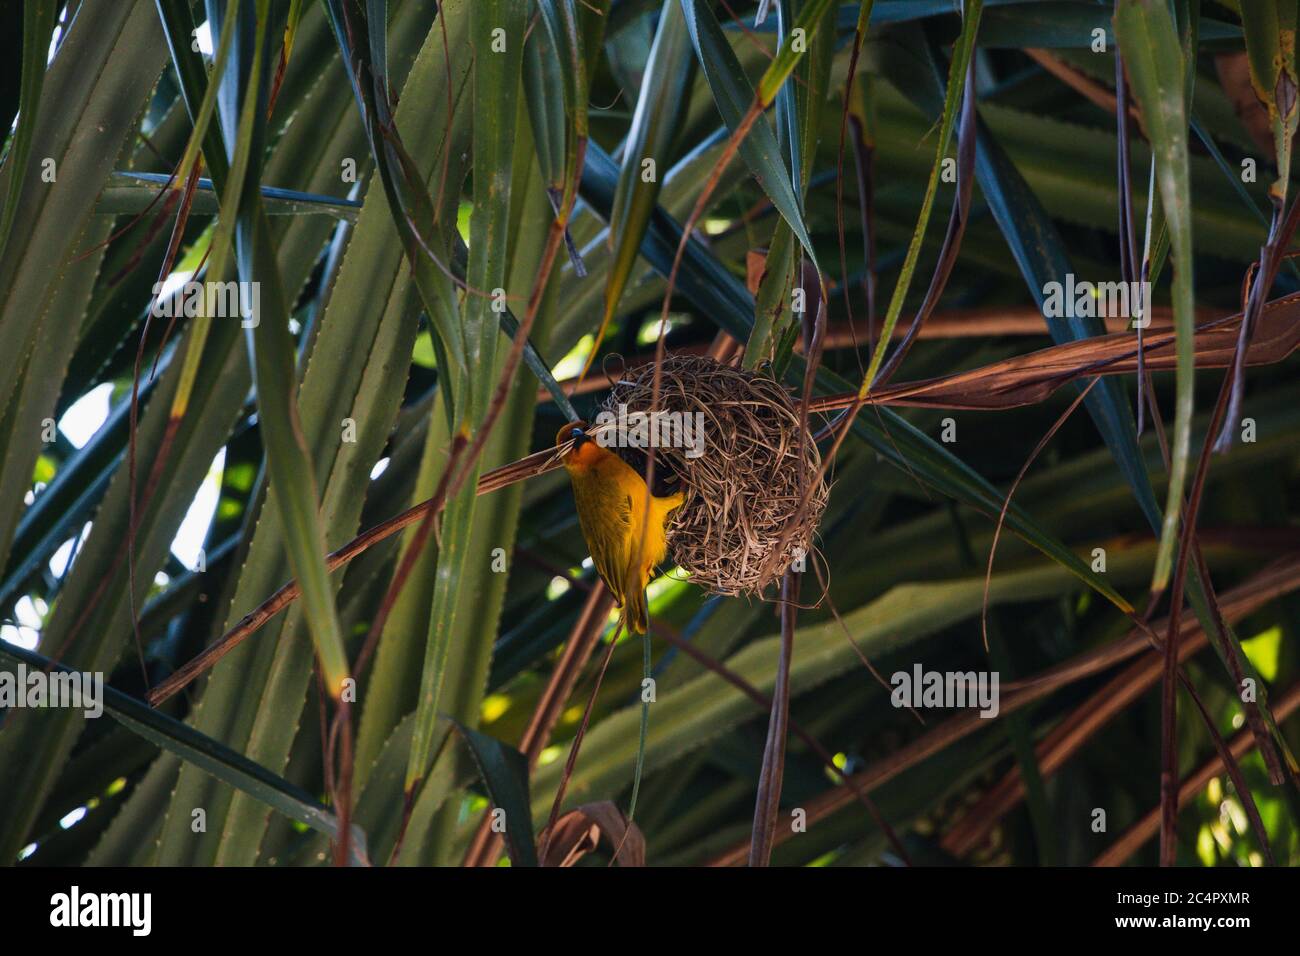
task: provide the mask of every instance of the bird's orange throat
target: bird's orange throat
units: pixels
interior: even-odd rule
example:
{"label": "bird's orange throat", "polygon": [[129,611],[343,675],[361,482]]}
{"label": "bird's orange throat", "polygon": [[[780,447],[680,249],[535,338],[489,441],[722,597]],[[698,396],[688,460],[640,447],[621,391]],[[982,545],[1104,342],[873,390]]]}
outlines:
{"label": "bird's orange throat", "polygon": [[603,448],[593,439],[585,437],[577,441],[569,452],[563,456],[562,462],[567,469],[582,468],[591,468],[609,451]]}

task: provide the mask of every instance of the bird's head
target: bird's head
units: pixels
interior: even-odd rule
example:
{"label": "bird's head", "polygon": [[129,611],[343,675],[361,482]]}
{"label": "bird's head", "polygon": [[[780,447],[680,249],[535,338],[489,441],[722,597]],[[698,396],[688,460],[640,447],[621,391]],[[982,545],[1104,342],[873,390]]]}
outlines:
{"label": "bird's head", "polygon": [[572,441],[574,450],[578,449],[586,442],[591,440],[586,430],[587,426],[584,421],[579,420],[567,423],[560,428],[556,436],[555,445],[560,446]]}

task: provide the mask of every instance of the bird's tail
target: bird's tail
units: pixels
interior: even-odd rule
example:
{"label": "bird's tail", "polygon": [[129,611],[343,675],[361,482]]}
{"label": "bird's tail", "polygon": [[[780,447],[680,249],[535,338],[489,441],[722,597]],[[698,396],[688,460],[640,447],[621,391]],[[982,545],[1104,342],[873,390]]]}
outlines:
{"label": "bird's tail", "polygon": [[645,587],[635,580],[625,595],[623,613],[624,623],[630,633],[643,634],[648,631],[648,614]]}

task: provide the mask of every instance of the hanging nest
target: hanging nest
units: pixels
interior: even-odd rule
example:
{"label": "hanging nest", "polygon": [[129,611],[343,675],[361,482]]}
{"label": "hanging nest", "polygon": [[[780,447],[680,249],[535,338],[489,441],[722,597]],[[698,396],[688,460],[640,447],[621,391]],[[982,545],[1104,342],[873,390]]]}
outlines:
{"label": "hanging nest", "polygon": [[[819,477],[821,458],[815,443],[806,431],[801,442],[799,413],[789,393],[772,379],[701,356],[676,356],[663,361],[658,408],[665,412],[702,413],[703,439],[697,450],[658,443],[655,450],[656,472],[667,464],[685,485],[686,501],[671,516],[668,532],[671,557],[696,583],[712,593],[725,595],[758,594],[779,580],[794,558],[811,554],[814,534],[829,497],[829,488]],[[653,363],[626,373],[613,387],[602,409],[617,417],[621,404],[627,413],[650,413],[654,382]],[[809,505],[800,516],[800,504],[810,487]],[[790,528],[793,532],[777,556],[782,538]]]}

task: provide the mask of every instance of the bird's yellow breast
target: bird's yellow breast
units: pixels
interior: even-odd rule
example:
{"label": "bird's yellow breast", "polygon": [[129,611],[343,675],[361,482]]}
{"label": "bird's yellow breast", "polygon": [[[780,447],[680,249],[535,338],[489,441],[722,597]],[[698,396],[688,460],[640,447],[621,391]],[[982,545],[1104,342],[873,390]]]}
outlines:
{"label": "bird's yellow breast", "polygon": [[596,569],[621,605],[627,606],[629,627],[644,632],[646,619],[644,591],[656,565],[664,559],[667,549],[666,525],[669,514],[683,502],[682,492],[664,497],[649,495],[644,477],[613,452],[584,435],[562,459],[571,479],[580,523]]}

